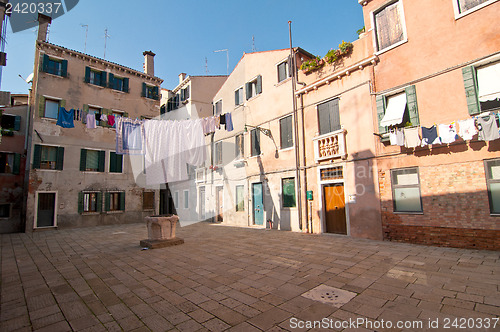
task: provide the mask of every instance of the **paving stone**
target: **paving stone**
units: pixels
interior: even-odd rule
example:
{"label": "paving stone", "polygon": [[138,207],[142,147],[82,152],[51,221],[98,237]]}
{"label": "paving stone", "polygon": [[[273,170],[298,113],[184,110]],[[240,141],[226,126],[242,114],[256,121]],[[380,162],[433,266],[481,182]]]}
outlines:
{"label": "paving stone", "polygon": [[263,330],[269,329],[275,325],[277,325],[286,319],[292,316],[292,314],[288,312],[278,308],[273,308],[266,311],[248,320],[249,323]]}

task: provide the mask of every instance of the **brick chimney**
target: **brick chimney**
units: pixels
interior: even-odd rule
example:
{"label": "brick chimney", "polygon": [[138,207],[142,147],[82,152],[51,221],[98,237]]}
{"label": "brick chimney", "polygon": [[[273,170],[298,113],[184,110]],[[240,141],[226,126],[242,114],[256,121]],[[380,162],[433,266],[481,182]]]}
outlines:
{"label": "brick chimney", "polygon": [[38,31],[38,35],[37,40],[46,42],[47,41],[47,37],[48,27],[52,20],[49,16],[42,14],[38,13],[38,22],[39,26]]}
{"label": "brick chimney", "polygon": [[144,70],[145,74],[149,75],[154,76],[154,59],[155,53],[154,53],[151,51],[144,51],[143,54],[145,58],[144,61]]}
{"label": "brick chimney", "polygon": [[186,77],[186,73],[180,73],[179,76],[179,84],[183,82],[184,81]]}

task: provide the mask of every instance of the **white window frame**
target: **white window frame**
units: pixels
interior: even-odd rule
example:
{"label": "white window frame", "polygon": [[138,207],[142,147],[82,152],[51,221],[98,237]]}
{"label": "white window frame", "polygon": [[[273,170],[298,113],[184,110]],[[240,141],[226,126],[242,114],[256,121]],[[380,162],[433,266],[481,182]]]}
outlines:
{"label": "white window frame", "polygon": [[[280,84],[286,81],[291,78],[290,67],[289,63],[288,62],[288,58],[285,58],[287,59],[280,61],[277,65],[276,63],[277,80],[277,84]],[[283,64],[283,63],[287,64],[285,66],[286,71],[284,79],[280,81],[279,78],[279,66]]]}
{"label": "white window frame", "polygon": [[454,9],[455,20],[457,20],[472,13],[485,7],[498,1],[500,0],[490,0],[483,3],[475,7],[464,12],[460,13],[460,9],[458,3],[459,0],[452,0]]}
{"label": "white window frame", "polygon": [[247,100],[249,100],[256,97],[263,93],[257,94],[256,88],[257,86],[257,78],[262,75],[257,75],[251,79],[246,83],[249,83],[251,86],[251,96],[246,96],[248,97]]}
{"label": "white window frame", "polygon": [[241,86],[234,90],[236,91],[233,92],[237,93],[236,92],[241,90],[242,94],[241,92],[241,99],[239,100],[239,104],[235,104],[235,108],[239,107],[244,105],[245,99],[245,95],[244,86]]}
{"label": "white window frame", "polygon": [[[213,114],[214,116],[221,115],[223,111],[223,108],[222,99],[223,98],[219,99],[214,103],[214,108],[213,110],[214,114]],[[219,114],[217,114],[217,108],[216,106],[218,102],[221,102],[221,109]]]}
{"label": "white window frame", "polygon": [[[375,51],[374,54],[377,55],[384,53],[401,45],[408,41],[404,8],[402,0],[395,0],[386,3],[382,6],[374,10],[370,13],[370,17],[372,30],[372,35],[373,43]],[[383,49],[378,49],[378,42],[376,28],[375,14],[377,13],[386,7],[395,3],[397,2],[400,7],[400,12],[402,13],[401,17],[401,21],[403,32],[403,40],[393,44]]]}
{"label": "white window frame", "polygon": [[206,171],[205,173],[205,168],[197,168],[195,172],[195,182],[198,183],[204,183],[205,181],[205,177]]}
{"label": "white window frame", "polygon": [[[424,209],[422,196],[421,183],[419,167],[415,166],[414,167],[396,168],[390,170],[391,191],[392,193],[392,202],[393,206],[392,213],[397,214],[424,214]],[[421,211],[396,211],[396,204],[395,189],[402,187],[413,187],[418,188],[419,192],[420,203]],[[393,181],[393,173],[400,171],[406,170],[410,170],[415,169],[418,180],[418,184],[404,185],[395,185]]]}
{"label": "white window frame", "polygon": [[[58,102],[60,108],[60,104],[63,99],[61,98],[50,96],[48,96],[44,95],[44,117],[43,115],[42,119],[52,120],[50,121],[56,121],[58,120],[57,117],[55,118],[46,117],[45,115],[46,111],[46,101],[49,100],[53,101],[54,102]],[[58,110],[59,112],[59,109]]]}

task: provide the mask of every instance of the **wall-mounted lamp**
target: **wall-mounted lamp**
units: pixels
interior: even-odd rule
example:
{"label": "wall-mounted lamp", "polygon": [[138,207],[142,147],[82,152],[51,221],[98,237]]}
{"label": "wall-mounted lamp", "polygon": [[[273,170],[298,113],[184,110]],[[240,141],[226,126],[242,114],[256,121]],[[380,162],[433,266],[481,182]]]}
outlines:
{"label": "wall-mounted lamp", "polygon": [[247,126],[248,127],[253,128],[258,130],[264,134],[272,139],[273,139],[272,133],[270,129],[267,129],[256,126],[253,126],[245,124],[244,128],[244,132],[248,132]]}

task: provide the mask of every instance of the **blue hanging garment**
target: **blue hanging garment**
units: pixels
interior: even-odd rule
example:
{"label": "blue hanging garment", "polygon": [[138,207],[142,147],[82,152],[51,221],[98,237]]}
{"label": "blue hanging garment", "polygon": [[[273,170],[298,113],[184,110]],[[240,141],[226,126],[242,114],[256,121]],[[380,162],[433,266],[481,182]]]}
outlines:
{"label": "blue hanging garment", "polygon": [[58,114],[58,119],[56,124],[64,128],[74,128],[74,123],[73,121],[75,109],[72,109],[68,111],[63,107],[60,107]]}

